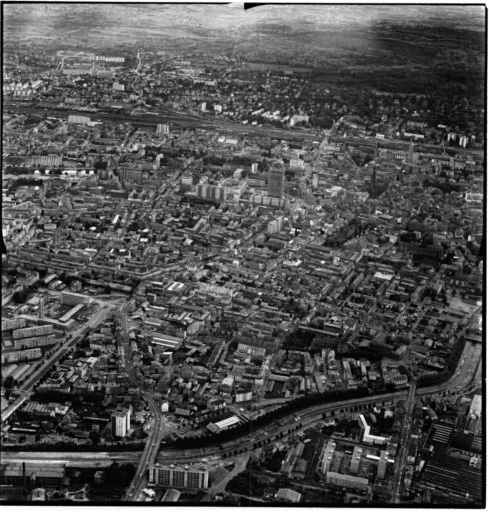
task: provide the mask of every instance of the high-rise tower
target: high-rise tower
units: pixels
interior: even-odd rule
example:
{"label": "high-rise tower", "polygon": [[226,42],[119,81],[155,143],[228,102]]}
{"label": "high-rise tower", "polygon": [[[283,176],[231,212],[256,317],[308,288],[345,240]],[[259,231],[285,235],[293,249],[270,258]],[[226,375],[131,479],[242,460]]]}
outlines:
{"label": "high-rise tower", "polygon": [[276,197],[283,197],[284,181],[284,167],[283,162],[276,160],[278,161],[273,162],[269,170],[268,177],[268,195]]}

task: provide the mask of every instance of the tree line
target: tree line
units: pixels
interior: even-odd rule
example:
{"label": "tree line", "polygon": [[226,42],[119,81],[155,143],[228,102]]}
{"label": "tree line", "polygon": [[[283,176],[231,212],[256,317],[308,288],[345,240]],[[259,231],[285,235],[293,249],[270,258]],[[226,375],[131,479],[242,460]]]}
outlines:
{"label": "tree line", "polygon": [[295,399],[285,404],[279,409],[266,413],[259,417],[247,423],[240,424],[223,431],[189,438],[177,438],[173,444],[176,449],[186,449],[205,447],[222,444],[234,440],[251,432],[255,432],[274,421],[278,421],[292,414],[311,407],[324,404],[333,403],[339,401],[365,397],[369,395],[368,389],[358,389],[356,390],[342,390],[313,394]]}
{"label": "tree line", "polygon": [[421,388],[423,387],[427,387],[443,383],[450,379],[453,375],[457,367],[465,346],[465,339],[462,335],[455,344],[444,368],[442,372],[434,374],[421,375],[417,381],[417,387]]}

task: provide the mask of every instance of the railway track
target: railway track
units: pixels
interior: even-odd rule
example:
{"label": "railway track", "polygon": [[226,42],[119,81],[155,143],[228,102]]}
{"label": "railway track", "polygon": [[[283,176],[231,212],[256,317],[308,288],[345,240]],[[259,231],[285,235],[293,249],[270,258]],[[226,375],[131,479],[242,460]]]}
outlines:
{"label": "railway track", "polygon": [[286,418],[273,422],[265,427],[261,428],[259,432],[252,432],[235,441],[224,443],[217,447],[202,448],[189,451],[174,449],[165,449],[160,451],[156,458],[156,462],[181,461],[190,462],[213,456],[220,457],[254,449],[261,443],[268,443],[278,438],[282,434],[286,435],[300,429],[308,428],[322,419],[322,414],[330,412],[354,412],[353,408],[363,407],[372,403],[407,398],[408,389],[374,397],[371,396],[352,400],[345,400],[329,404],[322,404],[303,411],[297,411],[292,417]]}
{"label": "railway track", "polygon": [[124,122],[139,126],[155,126],[160,123],[173,123],[184,127],[214,130],[225,129],[231,132],[258,136],[263,135],[284,139],[321,140],[324,136],[320,133],[316,134],[307,132],[248,126],[221,120],[208,120],[192,114],[186,114],[164,109],[156,113],[136,115],[127,115],[108,112],[96,112],[70,111],[53,108],[46,108],[10,102],[4,102],[4,112],[26,113],[27,112],[35,114],[62,118],[66,118],[70,115],[86,115],[97,121]]}

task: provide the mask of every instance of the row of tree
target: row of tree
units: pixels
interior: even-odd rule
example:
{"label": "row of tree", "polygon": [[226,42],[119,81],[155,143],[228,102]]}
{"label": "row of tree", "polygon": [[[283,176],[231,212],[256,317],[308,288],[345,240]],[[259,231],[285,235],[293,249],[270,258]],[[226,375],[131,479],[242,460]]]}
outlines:
{"label": "row of tree", "polygon": [[234,426],[224,431],[191,438],[179,438],[174,441],[175,448],[197,448],[207,446],[219,445],[233,440],[249,433],[258,431],[270,423],[284,418],[292,414],[314,406],[345,400],[349,400],[368,396],[368,390],[364,389],[359,389],[355,390],[340,390],[309,395],[295,399],[285,404],[279,409],[272,412],[268,412],[253,421]]}
{"label": "row of tree", "polygon": [[457,367],[465,346],[465,339],[462,335],[455,344],[444,368],[442,372],[429,374],[420,376],[417,381],[417,387],[427,387],[443,383],[449,380],[453,375]]}
{"label": "row of tree", "polygon": [[[40,281],[35,282],[31,285],[20,291],[15,292],[13,296],[13,299],[15,303],[19,304],[23,304],[31,294],[37,291],[41,285]],[[41,278],[41,273],[39,273],[39,274]]]}
{"label": "row of tree", "polygon": [[447,180],[445,181],[437,180],[430,178],[426,178],[423,182],[423,187],[426,188],[431,187],[436,188],[440,190],[445,194],[449,194],[452,192],[460,192],[460,185],[455,183],[451,183]]}
{"label": "row of tree", "polygon": [[64,403],[67,401],[71,401],[73,405],[80,405],[85,402],[88,403],[99,403],[103,402],[105,395],[101,393],[90,393],[68,394],[55,390],[37,391],[37,389],[31,397],[32,401],[37,401],[41,403],[49,403],[53,402],[60,403]]}

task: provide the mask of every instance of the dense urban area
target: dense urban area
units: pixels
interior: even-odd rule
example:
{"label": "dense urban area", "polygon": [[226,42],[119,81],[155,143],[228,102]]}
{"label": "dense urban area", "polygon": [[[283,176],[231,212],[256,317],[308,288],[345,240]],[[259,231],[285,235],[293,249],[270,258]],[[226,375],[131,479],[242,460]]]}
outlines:
{"label": "dense urban area", "polygon": [[[208,47],[177,38],[170,42],[140,35],[121,46],[103,38],[97,20],[93,40],[77,29],[64,39],[17,35],[13,29],[4,36],[2,138],[2,306],[0,499],[7,503],[46,501],[60,504],[133,502],[243,505],[288,504],[482,507],[485,503],[483,472],[483,325],[485,112],[480,94],[484,83],[464,83],[479,76],[472,59],[463,78],[442,64],[462,54],[440,55],[435,67],[444,77],[444,86],[404,91],[364,81],[360,88],[337,74],[329,81],[309,44],[304,61],[269,46],[251,48],[242,40],[220,50],[215,34]],[[38,23],[51,19],[56,6],[41,12]],[[11,28],[26,11],[16,4]],[[104,23],[111,16],[101,5]]]}

